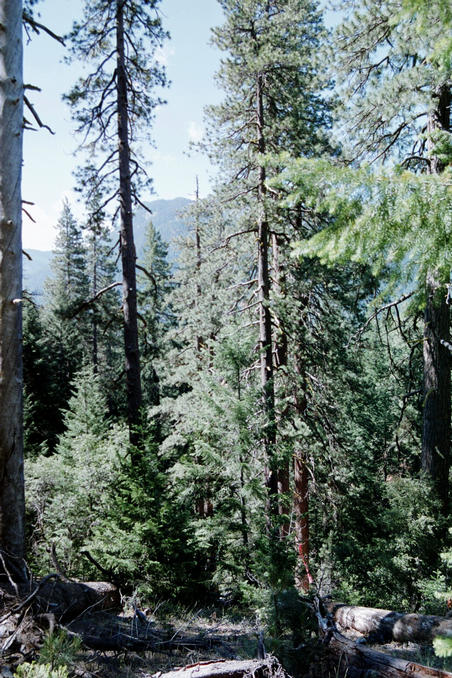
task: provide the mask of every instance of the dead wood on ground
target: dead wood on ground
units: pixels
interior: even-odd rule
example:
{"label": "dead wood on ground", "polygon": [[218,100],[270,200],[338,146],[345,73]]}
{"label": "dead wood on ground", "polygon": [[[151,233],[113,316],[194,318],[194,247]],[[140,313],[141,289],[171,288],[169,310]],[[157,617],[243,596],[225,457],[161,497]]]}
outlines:
{"label": "dead wood on ground", "polygon": [[320,675],[326,675],[333,670],[337,676],[347,676],[347,678],[362,678],[366,676],[374,678],[452,678],[452,673],[430,667],[408,660],[400,659],[367,647],[360,638],[357,642],[346,637],[338,630],[338,625],[342,631],[351,629],[367,635],[367,640],[383,642],[390,640],[431,640],[436,634],[435,629],[445,630],[449,628],[450,620],[432,616],[410,615],[371,608],[362,608],[330,603],[324,605],[319,600],[317,604],[320,635],[323,639],[325,650]]}
{"label": "dead wood on ground", "polygon": [[406,614],[389,610],[356,606],[349,606],[337,603],[330,606],[329,610],[339,629],[352,629],[379,642],[393,641],[398,642],[406,642],[410,641],[423,643],[430,642],[438,635],[452,637],[452,619],[432,615]]}
{"label": "dead wood on ground", "polygon": [[176,649],[197,650],[206,650],[210,651],[214,648],[224,656],[229,657],[236,656],[233,648],[225,641],[224,637],[215,635],[208,632],[182,635],[181,632],[159,628],[153,621],[147,620],[144,614],[136,614],[132,617],[116,616],[111,614],[98,612],[91,615],[84,615],[64,627],[71,634],[79,636],[85,646],[91,649],[99,651],[152,651],[161,653],[170,652]]}
{"label": "dead wood on ground", "polygon": [[167,673],[157,673],[151,678],[264,678],[289,678],[288,675],[275,657],[270,656],[266,658],[257,660],[218,660],[195,663]]}
{"label": "dead wood on ground", "polygon": [[326,662],[334,666],[336,676],[347,676],[347,678],[362,678],[366,676],[373,678],[452,678],[452,674],[443,670],[424,666],[412,661],[400,659],[364,646],[346,638],[338,632],[333,631],[329,640],[326,653]]}

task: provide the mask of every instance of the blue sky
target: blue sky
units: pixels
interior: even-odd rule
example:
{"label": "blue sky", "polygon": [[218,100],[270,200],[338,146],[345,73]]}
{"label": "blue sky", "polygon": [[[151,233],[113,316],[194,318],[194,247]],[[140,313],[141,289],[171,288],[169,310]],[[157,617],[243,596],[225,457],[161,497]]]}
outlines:
{"label": "blue sky", "polygon": [[[219,65],[219,52],[209,44],[211,26],[222,24],[222,12],[216,0],[161,0],[161,13],[164,26],[171,34],[171,40],[167,42],[159,57],[166,65],[171,87],[163,92],[168,104],[158,110],[153,130],[156,148],[145,147],[145,156],[153,162],[149,172],[154,180],[155,196],[145,195],[144,199],[160,198],[193,197],[195,176],[199,174],[201,195],[207,195],[209,188],[209,176],[212,172],[207,160],[198,155],[187,156],[189,140],[199,140],[203,127],[203,107],[220,100],[222,94],[215,87],[213,76]],[[54,228],[65,196],[74,204],[75,212],[81,215],[83,207],[77,206],[72,173],[77,163],[74,153],[77,143],[68,108],[61,100],[62,94],[70,89],[78,74],[77,65],[68,66],[62,62],[65,52],[64,48],[53,40],[42,34],[25,45],[24,56],[25,82],[39,86],[43,92],[29,95],[43,121],[55,131],[54,137],[45,130],[26,133],[24,143],[23,199],[35,203],[29,209],[35,220],[35,225],[24,215],[23,238],[24,248],[51,249],[56,235]],[[44,0],[39,6],[41,22],[63,35],[80,12],[81,0]]]}

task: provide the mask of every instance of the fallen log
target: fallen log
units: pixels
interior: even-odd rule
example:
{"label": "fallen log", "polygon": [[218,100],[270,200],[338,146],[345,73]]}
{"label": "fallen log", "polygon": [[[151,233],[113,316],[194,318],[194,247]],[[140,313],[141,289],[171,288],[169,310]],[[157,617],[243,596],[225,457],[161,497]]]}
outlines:
{"label": "fallen log", "polygon": [[110,610],[120,608],[120,595],[116,586],[107,582],[84,582],[65,581],[50,578],[38,585],[38,589],[34,598],[33,606],[36,613],[51,613],[58,622],[66,622],[73,619],[91,609],[100,610]]}
{"label": "fallen log", "polygon": [[320,675],[346,676],[348,678],[452,678],[452,674],[442,670],[424,666],[413,661],[396,658],[385,653],[374,650],[354,641],[346,638],[336,631],[330,629],[324,658],[322,664]]}
{"label": "fallen log", "polygon": [[349,606],[341,604],[332,604],[328,610],[340,630],[352,629],[368,637],[371,642],[378,642],[382,643],[391,641],[402,642],[431,643],[436,636],[452,637],[452,619],[432,615],[406,614],[388,610],[355,606]]}
{"label": "fallen log", "polygon": [[87,610],[110,610],[118,607],[120,602],[119,591],[111,584],[104,582],[90,582],[82,583],[71,581],[62,581],[59,574],[50,574],[34,585],[31,590],[23,591],[21,597],[4,594],[0,599],[0,655],[13,654],[18,651],[25,652],[38,646],[42,641],[43,625],[52,632],[58,624],[65,623],[85,614]]}
{"label": "fallen log", "polygon": [[159,628],[151,621],[144,621],[139,617],[128,618],[101,612],[97,613],[84,615],[63,626],[70,635],[77,635],[85,646],[91,649],[99,651],[139,651],[171,652],[176,649],[199,650],[210,651],[214,648],[222,657],[234,657],[234,652],[222,636],[217,636],[206,634],[188,635],[184,636],[178,633]]}
{"label": "fallen log", "polygon": [[271,656],[260,660],[218,660],[195,663],[176,670],[165,673],[158,672],[151,678],[259,678],[289,678],[288,675],[275,657]]}

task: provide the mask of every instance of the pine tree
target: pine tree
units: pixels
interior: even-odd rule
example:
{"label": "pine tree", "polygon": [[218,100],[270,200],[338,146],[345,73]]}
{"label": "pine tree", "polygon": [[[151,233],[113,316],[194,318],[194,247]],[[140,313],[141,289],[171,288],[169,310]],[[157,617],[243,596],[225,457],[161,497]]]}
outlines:
{"label": "pine tree", "polygon": [[[117,266],[111,229],[108,225],[107,216],[102,207],[102,195],[99,191],[88,199],[86,206],[87,216],[82,227],[86,252],[86,261],[89,290],[87,298],[81,304],[79,312],[85,312],[88,318],[87,340],[90,344],[91,361],[95,372],[99,374],[103,387],[108,399],[110,410],[117,413],[124,410],[125,394],[118,386],[121,382],[122,368],[120,313],[120,302],[117,290],[120,283],[116,282],[117,278]],[[89,167],[79,171],[79,177],[89,174],[93,169]]]}
{"label": "pine tree", "polygon": [[45,453],[48,449],[54,449],[60,428],[55,413],[53,382],[55,375],[53,368],[53,358],[52,351],[48,344],[44,326],[42,309],[29,300],[24,306],[23,321],[23,362],[24,384],[24,451],[27,459],[33,459],[41,453]]}
{"label": "pine tree", "polygon": [[147,405],[158,405],[160,401],[160,391],[159,378],[156,364],[162,357],[164,338],[169,329],[174,326],[174,318],[168,297],[173,286],[171,278],[171,267],[167,260],[168,248],[150,220],[146,229],[146,238],[143,254],[140,260],[138,281],[139,287],[138,296],[142,326],[140,333],[140,350],[143,366],[144,398]]}
{"label": "pine tree", "polygon": [[[409,168],[438,175],[451,161],[450,130],[451,79],[450,40],[445,35],[450,24],[450,15],[440,1],[421,8],[418,3],[390,0],[380,3],[358,3],[353,0],[341,4],[350,17],[342,22],[336,32],[338,74],[342,81],[342,99],[348,103],[345,117],[353,144],[350,154],[355,158],[373,159],[395,157]],[[448,477],[450,465],[451,412],[450,407],[450,353],[446,345],[450,337],[450,311],[443,288],[450,282],[450,272],[445,276],[433,269],[426,274],[424,338],[424,392],[422,462],[423,468],[434,480],[446,515],[448,511]]]}
{"label": "pine tree", "polygon": [[278,219],[267,188],[268,169],[263,157],[266,153],[303,148],[303,152],[309,154],[322,144],[321,124],[325,119],[325,107],[318,94],[320,84],[313,52],[317,49],[322,29],[320,18],[310,2],[277,1],[273,2],[224,0],[221,4],[226,14],[225,24],[214,31],[214,43],[227,54],[217,78],[227,94],[225,103],[207,110],[212,124],[208,138],[210,154],[219,161],[225,198],[241,204],[242,215],[237,233],[257,234],[256,266],[257,298],[256,308],[259,312],[259,349],[263,405],[266,416],[262,442],[267,458],[266,482],[269,498],[268,512],[274,522],[278,509],[278,478],[283,483],[276,450],[277,434],[273,324],[271,301],[271,240],[273,236],[275,254],[278,247],[278,227],[283,226],[280,236],[284,237],[284,218]]}
{"label": "pine tree", "polygon": [[58,231],[52,263],[53,277],[47,282],[45,307],[44,311],[47,352],[52,355],[52,369],[54,374],[52,382],[52,393],[55,411],[59,412],[66,407],[70,396],[70,384],[76,372],[81,369],[89,355],[89,321],[83,305],[89,294],[89,284],[86,266],[86,252],[83,242],[81,228],[73,216],[69,203],[65,200],[60,218],[57,225]]}
{"label": "pine tree", "polygon": [[[73,57],[94,65],[94,70],[80,80],[67,96],[80,130],[85,136],[86,145],[101,156],[91,183],[94,193],[102,186],[108,196],[105,202],[117,201],[120,218],[120,246],[123,282],[124,344],[129,426],[131,443],[138,443],[138,427],[142,400],[137,318],[136,257],[133,229],[132,200],[139,201],[138,190],[145,177],[134,146],[139,130],[150,125],[155,107],[161,100],[153,95],[154,88],[165,85],[164,69],[155,62],[150,66],[148,60],[166,37],[157,12],[158,0],[99,0],[91,1],[85,3],[83,21],[75,24],[71,36]],[[112,138],[116,140],[112,151],[110,146]]]}
{"label": "pine tree", "polygon": [[66,572],[76,576],[94,575],[87,560],[85,564],[79,555],[83,547],[90,548],[96,525],[106,516],[109,510],[107,492],[118,480],[120,460],[126,451],[126,432],[119,427],[113,427],[109,419],[106,399],[102,392],[99,376],[89,366],[83,368],[75,375],[71,384],[72,395],[63,416],[64,432],[60,435],[54,455],[46,457],[42,456],[28,464],[27,479],[29,490],[27,504],[34,529],[29,538],[29,552],[35,566],[39,571],[47,571],[49,566],[49,545],[54,544],[60,561]]}
{"label": "pine tree", "polygon": [[113,333],[108,333],[106,327],[112,323],[119,304],[118,296],[114,287],[116,276],[116,265],[113,255],[112,239],[110,230],[106,222],[105,212],[101,208],[101,194],[92,197],[87,206],[87,216],[86,223],[82,226],[84,238],[86,244],[87,272],[89,280],[89,295],[91,322],[91,338],[92,360],[94,371],[102,371],[102,365],[108,364],[106,353],[114,342]]}

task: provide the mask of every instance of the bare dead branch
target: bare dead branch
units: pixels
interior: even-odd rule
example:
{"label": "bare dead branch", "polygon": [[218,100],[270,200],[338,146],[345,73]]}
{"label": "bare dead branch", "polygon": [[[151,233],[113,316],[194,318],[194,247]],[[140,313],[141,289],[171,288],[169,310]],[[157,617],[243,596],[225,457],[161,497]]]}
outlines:
{"label": "bare dead branch", "polygon": [[136,268],[141,271],[150,279],[154,286],[156,293],[158,289],[157,283],[154,276],[144,267],[142,265],[136,264]]}
{"label": "bare dead branch", "polygon": [[361,328],[360,328],[355,336],[357,341],[361,337],[365,330],[369,325],[380,313],[393,307],[396,307],[408,299],[413,296],[413,292],[404,295],[397,300],[389,303],[383,306],[378,309],[372,314]]}
{"label": "bare dead branch", "polygon": [[77,307],[77,308],[73,313],[71,317],[75,317],[79,313],[86,308],[90,306],[94,303],[104,294],[114,288],[122,285],[122,282],[117,281],[103,288],[99,291],[92,297],[88,300],[85,301]]}
{"label": "bare dead branch", "polygon": [[47,125],[43,123],[35,109],[27,97],[24,94],[24,103],[28,109],[30,111],[36,122],[40,128],[44,128],[46,129],[53,135],[55,134],[51,128]]}
{"label": "bare dead branch", "polygon": [[54,39],[62,45],[65,46],[64,38],[56,34],[50,29],[46,26],[36,21],[28,12],[24,11],[23,14],[23,22],[30,26],[35,33],[39,34],[41,30]]}
{"label": "bare dead branch", "polygon": [[251,285],[252,284],[257,282],[257,278],[254,278],[254,279],[247,281],[242,282],[232,285],[227,288],[229,290],[234,289],[238,287]]}

